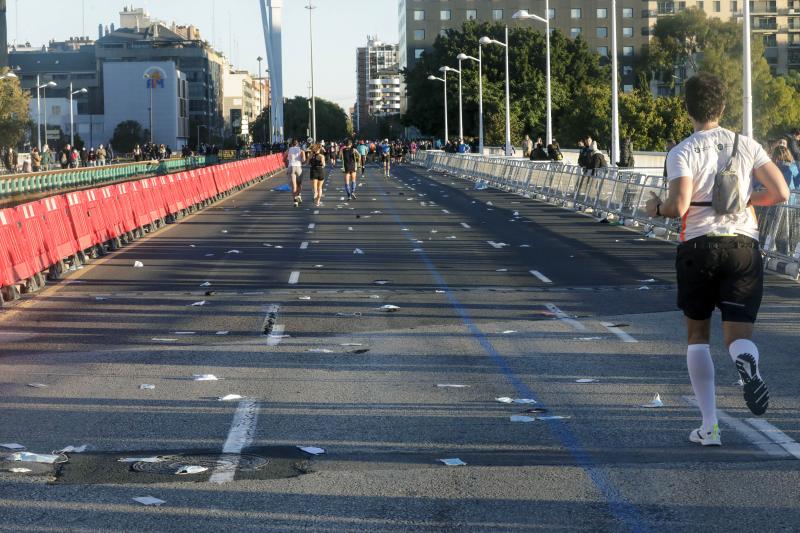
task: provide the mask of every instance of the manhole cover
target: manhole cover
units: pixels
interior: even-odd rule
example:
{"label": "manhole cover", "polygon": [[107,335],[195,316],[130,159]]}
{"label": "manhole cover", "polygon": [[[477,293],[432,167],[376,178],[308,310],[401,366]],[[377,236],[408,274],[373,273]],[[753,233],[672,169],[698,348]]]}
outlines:
{"label": "manhole cover", "polygon": [[[244,454],[240,455],[212,454],[195,455],[187,454],[163,456],[159,462],[136,462],[131,464],[131,471],[152,474],[175,475],[176,471],[185,466],[200,466],[212,470],[218,467],[234,467],[239,471],[254,471],[266,466],[269,462],[268,458]],[[238,458],[238,465],[235,459]]]}

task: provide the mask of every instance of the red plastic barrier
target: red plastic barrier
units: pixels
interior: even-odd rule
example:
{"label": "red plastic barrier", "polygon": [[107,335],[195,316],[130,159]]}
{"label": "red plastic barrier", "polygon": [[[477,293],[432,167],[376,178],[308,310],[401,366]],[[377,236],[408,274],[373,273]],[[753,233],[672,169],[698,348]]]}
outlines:
{"label": "red plastic barrier", "polygon": [[93,241],[93,231],[92,226],[88,220],[84,197],[78,192],[65,194],[68,205],[68,209],[73,235],[79,250],[83,250],[88,248],[95,244]]}
{"label": "red plastic barrier", "polygon": [[72,231],[66,197],[61,195],[48,198],[39,201],[39,210],[42,214],[45,225],[46,244],[48,255],[48,263],[52,265],[65,258],[70,256],[79,250],[78,244]]}
{"label": "red plastic barrier", "polygon": [[38,202],[33,202],[20,205],[14,207],[18,231],[18,242],[22,244],[25,248],[24,252],[26,259],[34,273],[43,270],[51,264],[48,260],[48,256],[46,242],[48,238],[46,234],[46,227],[43,227],[44,221],[39,211],[39,207]]}
{"label": "red plastic barrier", "polygon": [[99,189],[95,189],[103,214],[107,239],[117,237],[125,233],[123,209],[119,203],[116,187],[112,186],[107,186]]}
{"label": "red plastic barrier", "polygon": [[16,212],[14,208],[0,210],[0,283],[4,286],[11,285],[30,277],[35,273],[26,242],[22,239],[22,235],[16,219]]}

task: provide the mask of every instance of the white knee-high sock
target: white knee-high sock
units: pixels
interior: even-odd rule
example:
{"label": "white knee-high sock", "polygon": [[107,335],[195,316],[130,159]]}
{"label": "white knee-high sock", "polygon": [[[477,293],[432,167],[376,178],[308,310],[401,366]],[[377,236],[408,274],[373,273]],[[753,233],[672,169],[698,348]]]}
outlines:
{"label": "white knee-high sock", "polygon": [[745,339],[737,339],[729,345],[729,353],[733,361],[736,362],[737,356],[745,354],[751,354],[754,358],[757,364],[759,361],[759,353],[756,345],[751,340]]}
{"label": "white knee-high sock", "polygon": [[715,387],[715,369],[708,344],[692,344],[687,347],[687,365],[692,386],[703,418],[702,432],[710,432],[714,425],[718,423],[716,410]]}

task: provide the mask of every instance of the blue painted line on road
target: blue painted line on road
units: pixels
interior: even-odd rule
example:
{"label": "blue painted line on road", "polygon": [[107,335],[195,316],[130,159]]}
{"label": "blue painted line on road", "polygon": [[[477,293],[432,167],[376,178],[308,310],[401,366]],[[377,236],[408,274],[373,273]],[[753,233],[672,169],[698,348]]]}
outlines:
{"label": "blue painted line on road", "polygon": [[[546,420],[551,432],[565,447],[578,465],[585,470],[594,484],[603,495],[613,516],[622,521],[631,532],[650,532],[650,528],[633,504],[625,500],[609,478],[594,461],[577,436],[560,420]],[[446,291],[446,297],[472,335],[490,357],[520,397],[534,399],[541,407],[546,407],[539,399],[537,394],[517,376],[507,361],[494,347],[487,337],[475,324],[469,314],[460,302],[453,294],[448,285],[424,250],[417,254],[440,289]],[[392,204],[389,209],[391,215],[401,227],[407,227]],[[409,232],[404,235],[412,243],[418,239]],[[379,188],[384,192],[382,184],[378,183]],[[391,197],[387,197],[393,205]]]}

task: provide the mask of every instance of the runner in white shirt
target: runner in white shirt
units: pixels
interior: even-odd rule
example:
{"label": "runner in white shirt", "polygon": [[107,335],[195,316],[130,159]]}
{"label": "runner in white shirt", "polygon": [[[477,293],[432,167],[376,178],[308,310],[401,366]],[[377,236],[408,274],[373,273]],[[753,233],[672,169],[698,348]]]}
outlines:
{"label": "runner in white shirt", "polygon": [[301,191],[302,185],[302,166],[306,159],[305,152],[299,147],[299,143],[296,139],[292,141],[291,146],[287,151],[285,155],[285,160],[287,164],[287,174],[290,183],[294,206],[297,207],[302,203]]}
{"label": "runner in white shirt", "polygon": [[[763,268],[758,241],[758,227],[753,206],[769,206],[785,202],[790,194],[781,173],[756,141],[737,135],[719,126],[725,107],[726,86],[717,77],[702,73],[688,80],[684,85],[687,110],[693,122],[695,133],[669,152],[667,160],[669,191],[666,201],[653,194],[646,206],[648,215],[682,219],[682,227],[676,262],[679,306],[684,312],[688,333],[687,363],[690,379],[703,419],[701,427],[690,433],[689,440],[704,445],[721,445],[716,409],[714,366],[710,351],[710,319],[715,308],[720,308],[722,315],[724,342],[742,380],[745,403],[754,414],[762,415],[768,407],[769,393],[758,369],[759,353],[751,339],[763,292]],[[737,174],[739,195],[746,201],[746,208],[734,214],[719,214],[711,204],[716,178],[728,165]],[[755,180],[765,188],[754,192]]]}

